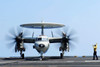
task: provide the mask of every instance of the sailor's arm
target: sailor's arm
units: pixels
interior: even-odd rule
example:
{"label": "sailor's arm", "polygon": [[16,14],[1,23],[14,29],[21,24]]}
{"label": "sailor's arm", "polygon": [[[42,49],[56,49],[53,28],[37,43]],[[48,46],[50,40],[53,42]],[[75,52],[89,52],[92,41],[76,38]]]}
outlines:
{"label": "sailor's arm", "polygon": [[97,47],[97,42],[96,44],[96,49]]}

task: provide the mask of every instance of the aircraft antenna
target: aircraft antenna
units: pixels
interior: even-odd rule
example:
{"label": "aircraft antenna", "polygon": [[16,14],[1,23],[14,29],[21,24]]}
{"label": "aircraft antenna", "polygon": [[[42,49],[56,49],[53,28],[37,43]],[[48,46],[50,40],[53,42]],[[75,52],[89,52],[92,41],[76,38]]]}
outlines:
{"label": "aircraft antenna", "polygon": [[52,37],[54,37],[53,32],[51,29],[51,33]]}
{"label": "aircraft antenna", "polygon": [[[41,35],[44,35],[44,26],[42,24],[41,29]],[[41,23],[45,22],[43,21],[42,19]]]}
{"label": "aircraft antenna", "polygon": [[34,30],[33,29],[32,37],[33,39],[34,34]]}
{"label": "aircraft antenna", "polygon": [[44,26],[42,26],[41,29],[41,35],[44,35]]}

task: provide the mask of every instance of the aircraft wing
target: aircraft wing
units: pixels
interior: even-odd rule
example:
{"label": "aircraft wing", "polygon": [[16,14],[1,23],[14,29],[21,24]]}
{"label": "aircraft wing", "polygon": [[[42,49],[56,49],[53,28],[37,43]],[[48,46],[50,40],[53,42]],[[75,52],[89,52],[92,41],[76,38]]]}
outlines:
{"label": "aircraft wing", "polygon": [[35,43],[35,39],[33,38],[23,38],[23,42],[26,43]]}
{"label": "aircraft wing", "polygon": [[61,43],[62,39],[61,37],[57,38],[59,37],[51,37],[50,39],[49,37],[49,42],[52,43]]}

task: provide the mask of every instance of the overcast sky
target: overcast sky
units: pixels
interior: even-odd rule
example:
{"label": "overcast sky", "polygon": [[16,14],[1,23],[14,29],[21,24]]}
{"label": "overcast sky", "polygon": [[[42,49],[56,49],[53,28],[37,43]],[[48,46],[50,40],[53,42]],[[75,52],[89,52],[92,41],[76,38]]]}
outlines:
{"label": "overcast sky", "polygon": [[[78,38],[78,42],[73,44],[76,47],[72,48],[70,46],[71,51],[69,53],[67,52],[66,51],[65,56],[84,56],[82,55],[88,56],[92,56],[93,54],[93,45],[97,43],[98,45],[98,50],[97,48],[98,54],[99,56],[100,54],[100,0],[0,0],[0,57],[4,57],[19,56],[19,53],[14,53],[14,45],[10,44],[13,46],[10,48],[8,48],[7,44],[11,41],[6,40],[7,34],[9,34],[9,30],[12,28],[16,28],[17,27],[21,24],[33,22],[41,22],[42,20],[46,22],[52,22],[64,24],[75,31]],[[58,44],[51,44],[49,50],[43,55],[48,56],[59,56],[60,54],[59,49],[57,45]],[[40,55],[32,46],[35,44],[26,44],[27,48],[25,54],[25,56],[38,56]],[[35,36],[38,36],[40,34],[40,30],[34,30],[35,34]],[[51,36],[50,31],[46,30],[45,31],[45,35],[48,35],[50,38]],[[33,30],[31,28],[30,36],[32,36],[31,32],[33,32]],[[54,30],[53,30],[54,32],[56,31]],[[56,33],[55,34],[56,36]]]}

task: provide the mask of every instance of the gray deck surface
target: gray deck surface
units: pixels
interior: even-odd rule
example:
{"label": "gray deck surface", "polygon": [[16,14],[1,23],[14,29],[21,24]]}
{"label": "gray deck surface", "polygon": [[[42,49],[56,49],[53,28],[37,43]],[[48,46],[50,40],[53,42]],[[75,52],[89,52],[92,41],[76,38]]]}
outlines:
{"label": "gray deck surface", "polygon": [[39,57],[28,57],[24,59],[18,58],[0,58],[0,67],[100,67],[100,60],[92,60],[92,57],[65,57],[62,59],[61,59],[58,57],[44,57],[46,58],[42,61],[39,60]]}

